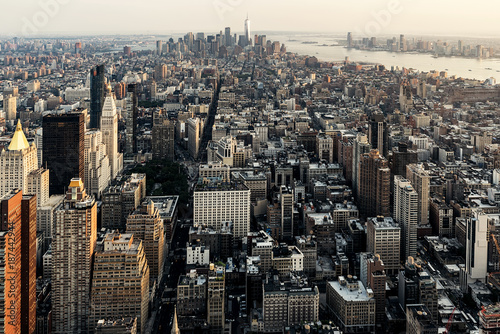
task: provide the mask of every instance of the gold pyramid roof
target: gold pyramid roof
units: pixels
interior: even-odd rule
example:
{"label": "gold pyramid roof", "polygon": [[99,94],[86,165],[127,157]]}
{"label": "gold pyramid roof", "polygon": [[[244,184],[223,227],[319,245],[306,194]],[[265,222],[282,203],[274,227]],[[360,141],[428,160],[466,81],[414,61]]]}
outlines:
{"label": "gold pyramid roof", "polygon": [[19,119],[16,128],[16,130],[13,136],[9,146],[8,149],[11,151],[17,150],[17,151],[29,148],[29,144],[25,136],[21,125],[20,121]]}

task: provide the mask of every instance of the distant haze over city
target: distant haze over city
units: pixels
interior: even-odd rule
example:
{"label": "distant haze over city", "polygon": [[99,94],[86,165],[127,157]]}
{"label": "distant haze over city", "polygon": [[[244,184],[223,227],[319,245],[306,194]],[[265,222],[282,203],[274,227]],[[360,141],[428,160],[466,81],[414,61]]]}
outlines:
{"label": "distant haze over city", "polygon": [[383,1],[357,0],[347,2],[316,0],[306,2],[297,0],[279,1],[248,0],[170,1],[155,1],[109,0],[105,1],[89,0],[25,0],[17,2],[7,2],[2,5],[3,18],[0,22],[0,31],[2,35],[31,35],[36,36],[53,35],[112,34],[168,34],[187,31],[218,31],[227,26],[232,27],[233,31],[242,31],[244,19],[248,13],[254,31],[292,31],[338,33],[352,32],[357,35],[376,36],[401,33],[418,35],[422,34],[452,36],[489,37],[500,37],[500,31],[493,28],[500,12],[500,3],[492,1],[482,1],[478,3],[472,3],[468,1],[394,0]]}

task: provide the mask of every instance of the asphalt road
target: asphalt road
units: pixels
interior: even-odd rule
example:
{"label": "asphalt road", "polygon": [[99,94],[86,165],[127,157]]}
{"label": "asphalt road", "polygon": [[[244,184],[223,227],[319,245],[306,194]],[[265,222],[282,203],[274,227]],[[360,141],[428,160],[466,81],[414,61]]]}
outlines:
{"label": "asphalt road", "polygon": [[[166,260],[164,273],[157,297],[155,305],[157,305],[158,314],[156,317],[152,333],[170,333],[174,312],[175,302],[162,302],[162,299],[167,299],[176,298],[176,289],[178,281],[180,275],[185,273],[185,250],[185,245],[188,239],[189,226],[181,223],[184,219],[184,217],[179,217],[178,225],[175,230],[171,245],[171,250],[169,255]],[[167,292],[164,291],[169,289],[173,289],[171,291]]]}

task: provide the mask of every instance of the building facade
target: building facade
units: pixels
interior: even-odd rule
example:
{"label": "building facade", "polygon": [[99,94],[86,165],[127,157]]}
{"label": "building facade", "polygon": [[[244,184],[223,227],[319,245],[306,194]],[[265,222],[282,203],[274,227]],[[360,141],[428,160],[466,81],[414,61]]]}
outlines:
{"label": "building facade", "polygon": [[28,175],[38,168],[38,163],[37,150],[34,144],[29,144],[23,132],[22,127],[20,122],[18,122],[14,135],[7,150],[2,150],[0,153],[0,197],[1,197],[7,194],[13,189],[20,189],[26,193],[28,190]]}
{"label": "building facade", "polygon": [[353,279],[354,278],[340,276],[338,281],[332,281],[327,283],[326,301],[328,311],[332,314],[335,322],[344,333],[375,332],[375,310],[376,302],[371,289],[365,289],[362,283]]}
{"label": "building facade", "polygon": [[83,182],[87,182],[84,178],[85,170],[85,159],[84,155],[85,147],[84,139],[85,133],[84,114],[80,112],[72,112],[63,114],[50,114],[43,117],[43,166],[50,170],[50,194],[64,194],[67,186],[71,181],[72,178],[80,178]]}
{"label": "building facade", "polygon": [[118,116],[114,99],[109,89],[103,105],[100,127],[102,134],[102,142],[105,146],[107,156],[108,156],[110,168],[110,178],[113,179],[123,170],[123,155],[119,153],[118,140]]}
{"label": "building facade", "polygon": [[372,218],[367,221],[367,251],[379,255],[384,264],[385,270],[389,275],[395,275],[399,272],[400,266],[401,231],[401,229],[397,223],[390,217],[378,217],[376,218]]}
{"label": "building facade", "polygon": [[382,216],[386,217],[390,215],[390,171],[387,160],[379,154],[379,150],[373,150],[368,154],[362,154],[359,169],[360,176],[359,181],[359,189],[358,198],[360,214],[366,217],[371,217]]}
{"label": "building facade", "polygon": [[94,262],[91,295],[91,318],[90,323],[93,328],[99,319],[116,319],[124,317],[136,318],[140,333],[144,333],[146,323],[148,318],[149,300],[149,268],[144,250],[142,241],[135,239],[133,234],[110,233],[97,245]]}
{"label": "building facade", "polygon": [[232,183],[211,183],[199,184],[195,187],[194,194],[194,219],[193,223],[195,227],[200,226],[208,226],[217,230],[221,228],[223,222],[233,222],[233,235],[237,238],[245,237],[250,230],[250,191],[244,184]]}
{"label": "building facade", "polygon": [[165,245],[164,234],[164,229],[163,222],[159,214],[158,208],[156,208],[152,200],[147,199],[142,204],[140,208],[135,211],[127,218],[126,231],[127,234],[133,234],[135,238],[142,240],[150,272],[150,283],[158,279],[160,279],[163,272],[164,260],[164,249]]}
{"label": "building facade", "polygon": [[3,196],[0,200],[0,259],[0,274],[2,278],[0,288],[0,332],[8,334],[21,333],[34,333],[36,326],[36,195],[23,195],[21,190],[16,189]]}
{"label": "building facade", "polygon": [[54,333],[85,333],[89,330],[91,274],[93,256],[96,244],[97,230],[97,206],[93,197],[86,194],[82,180],[76,178],[71,180],[65,199],[55,212],[56,216],[55,231],[53,238],[52,257],[52,280],[57,283],[52,286],[53,316],[52,320]]}

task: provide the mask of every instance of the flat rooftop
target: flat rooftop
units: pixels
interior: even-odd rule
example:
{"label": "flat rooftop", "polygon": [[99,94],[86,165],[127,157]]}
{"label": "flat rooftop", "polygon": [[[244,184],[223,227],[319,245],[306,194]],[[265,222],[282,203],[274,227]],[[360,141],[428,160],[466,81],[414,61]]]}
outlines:
{"label": "flat rooftop", "polygon": [[358,302],[369,301],[373,299],[373,297],[369,296],[367,291],[363,285],[362,281],[357,281],[357,289],[348,289],[349,282],[347,285],[341,285],[339,281],[329,281],[328,284],[345,300],[351,302]]}

